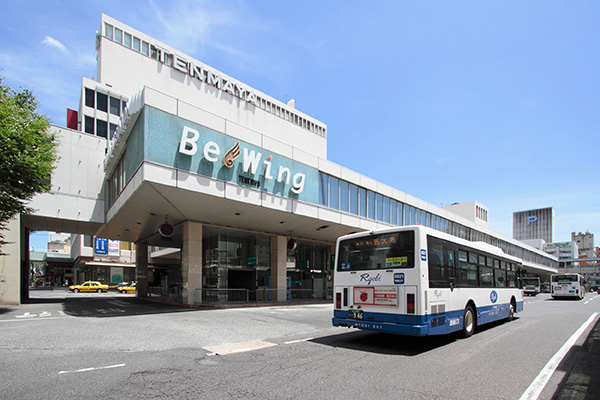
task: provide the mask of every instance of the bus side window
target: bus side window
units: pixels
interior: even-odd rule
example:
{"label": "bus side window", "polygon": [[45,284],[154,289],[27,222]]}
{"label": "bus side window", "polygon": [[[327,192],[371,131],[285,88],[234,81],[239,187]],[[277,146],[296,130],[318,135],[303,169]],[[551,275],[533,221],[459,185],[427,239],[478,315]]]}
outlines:
{"label": "bus side window", "polygon": [[494,267],[495,277],[496,287],[506,287],[506,271],[502,269],[502,267],[500,261],[496,259],[494,259]]}
{"label": "bus side window", "polygon": [[429,286],[431,288],[443,288],[448,287],[447,281],[449,280],[445,270],[443,244],[434,240],[429,238],[428,254]]}

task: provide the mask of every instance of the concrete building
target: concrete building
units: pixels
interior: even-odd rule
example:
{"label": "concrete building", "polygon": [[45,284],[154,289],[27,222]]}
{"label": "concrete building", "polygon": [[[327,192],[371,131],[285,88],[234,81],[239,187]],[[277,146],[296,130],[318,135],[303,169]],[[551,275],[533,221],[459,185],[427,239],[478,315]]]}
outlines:
{"label": "concrete building", "polygon": [[[21,259],[29,228],[70,232],[134,244],[138,297],[157,293],[184,304],[201,304],[243,291],[256,300],[289,300],[294,296],[307,296],[312,299],[327,299],[332,287],[332,261],[337,237],[353,232],[401,225],[422,224],[468,240],[486,242],[522,259],[524,267],[537,275],[556,273],[557,260],[546,253],[494,231],[487,226],[487,209],[477,202],[440,208],[327,160],[327,125],[297,110],[294,101],[283,103],[104,14],[97,39],[98,62],[97,81],[82,80],[80,110],[69,112],[69,128],[52,126],[59,137],[61,158],[52,178],[52,193],[35,197],[32,206],[38,210],[34,215],[20,217],[11,223],[8,233],[15,243],[11,257],[1,260],[5,278],[0,289],[0,302],[17,302],[28,295],[22,281]],[[84,259],[88,246],[82,246],[79,259]],[[77,240],[73,240],[72,248],[81,248]]]}
{"label": "concrete building", "polygon": [[592,258],[596,257],[596,252],[594,244],[594,235],[588,231],[584,233],[579,232],[577,234],[574,232],[571,233],[571,240],[577,244],[579,251],[579,258]]}
{"label": "concrete building", "polygon": [[513,238],[522,241],[536,239],[542,239],[547,243],[554,243],[554,225],[555,214],[553,208],[548,208],[523,211],[513,213]]}

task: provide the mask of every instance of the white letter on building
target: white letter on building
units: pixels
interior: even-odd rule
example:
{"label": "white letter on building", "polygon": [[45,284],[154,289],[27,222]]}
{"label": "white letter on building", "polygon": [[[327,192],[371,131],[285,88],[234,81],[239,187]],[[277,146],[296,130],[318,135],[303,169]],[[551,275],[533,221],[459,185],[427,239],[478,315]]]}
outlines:
{"label": "white letter on building", "polygon": [[[182,133],[179,149],[179,152],[188,155],[193,156],[197,151],[197,145],[196,143],[199,138],[199,132],[189,127],[185,126]],[[192,133],[192,137],[188,137],[188,133]],[[188,145],[192,147],[188,149]]]}
{"label": "white letter on building", "polygon": [[204,147],[204,155],[205,159],[212,162],[216,162],[218,159],[220,153],[220,149],[218,145],[219,144],[214,143],[216,142],[208,141]]}
{"label": "white letter on building", "polygon": [[249,152],[247,148],[244,149],[243,171],[247,173],[250,168],[252,175],[256,174],[256,171],[259,163],[263,153],[257,153],[253,150]]}
{"label": "white letter on building", "polygon": [[290,169],[282,166],[280,166],[277,180],[278,182],[282,182],[283,175],[284,173],[286,174],[285,183],[288,184],[289,184],[290,177],[291,173]]}
{"label": "white letter on building", "polygon": [[291,189],[294,193],[298,194],[302,192],[304,187],[305,181],[305,174],[299,173],[298,173],[294,175],[293,180],[293,186]]}
{"label": "white letter on building", "polygon": [[183,73],[187,73],[187,61],[184,59],[175,54],[173,56],[173,68]]}
{"label": "white letter on building", "polygon": [[265,178],[268,179],[273,179],[273,178],[270,173],[271,171],[271,162],[266,160],[262,162],[266,165],[265,172]]}

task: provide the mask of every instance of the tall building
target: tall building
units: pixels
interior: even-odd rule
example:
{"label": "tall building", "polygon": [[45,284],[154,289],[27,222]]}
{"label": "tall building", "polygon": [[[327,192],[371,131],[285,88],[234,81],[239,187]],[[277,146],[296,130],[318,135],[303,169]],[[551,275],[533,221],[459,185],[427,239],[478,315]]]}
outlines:
{"label": "tall building", "polygon": [[521,241],[525,240],[542,239],[547,243],[554,243],[554,226],[555,213],[552,207],[547,208],[515,212],[513,214],[513,238]]}
{"label": "tall building", "polygon": [[572,242],[576,242],[579,249],[579,257],[584,258],[591,258],[595,257],[594,235],[588,231],[584,233],[578,233],[572,232],[571,237]]}

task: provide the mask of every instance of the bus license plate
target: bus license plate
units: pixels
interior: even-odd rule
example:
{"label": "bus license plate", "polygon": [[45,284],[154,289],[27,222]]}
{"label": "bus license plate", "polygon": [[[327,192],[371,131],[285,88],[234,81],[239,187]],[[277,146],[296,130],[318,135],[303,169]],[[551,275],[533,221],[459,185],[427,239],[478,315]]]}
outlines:
{"label": "bus license plate", "polygon": [[357,310],[352,309],[348,310],[348,318],[351,319],[362,320],[363,318],[363,310]]}

